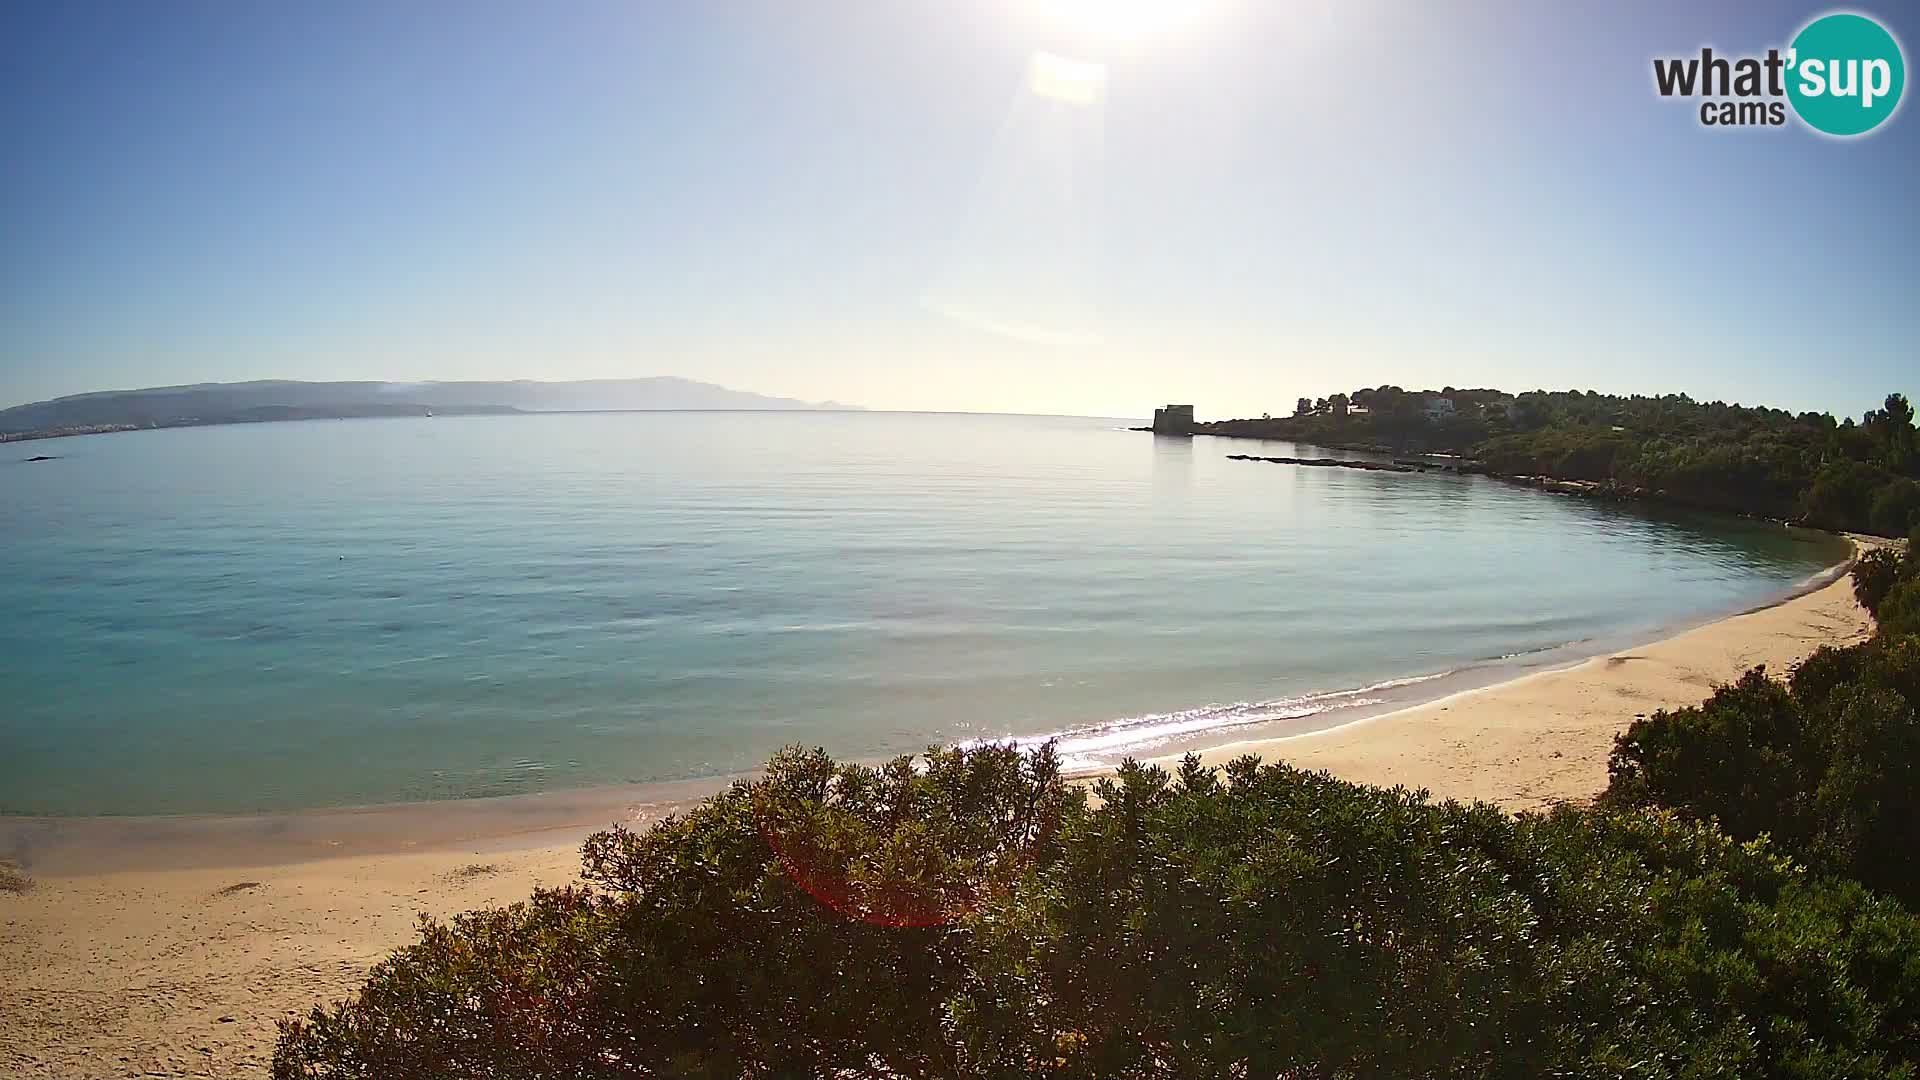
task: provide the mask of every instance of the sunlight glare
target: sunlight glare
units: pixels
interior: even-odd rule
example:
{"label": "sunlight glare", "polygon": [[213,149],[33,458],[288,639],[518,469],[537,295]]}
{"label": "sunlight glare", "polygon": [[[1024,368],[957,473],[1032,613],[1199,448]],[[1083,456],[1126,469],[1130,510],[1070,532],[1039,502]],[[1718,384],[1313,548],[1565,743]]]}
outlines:
{"label": "sunlight glare", "polygon": [[1111,44],[1135,44],[1191,25],[1205,17],[1213,5],[1207,0],[1033,0],[1033,9],[1044,18],[1064,30],[1101,39]]}
{"label": "sunlight glare", "polygon": [[1104,97],[1107,70],[1104,65],[1075,60],[1044,52],[1036,52],[1030,60],[1029,89],[1039,97],[1075,105],[1097,105]]}

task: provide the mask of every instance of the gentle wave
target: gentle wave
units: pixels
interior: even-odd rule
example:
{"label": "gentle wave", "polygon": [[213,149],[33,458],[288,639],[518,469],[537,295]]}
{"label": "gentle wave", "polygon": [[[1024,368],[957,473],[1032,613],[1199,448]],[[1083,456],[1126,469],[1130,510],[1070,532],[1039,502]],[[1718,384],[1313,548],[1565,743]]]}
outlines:
{"label": "gentle wave", "polygon": [[1508,652],[1485,658],[1490,661],[1504,661],[1542,655],[1572,648],[1583,644],[1591,639],[1582,638],[1554,644]]}
{"label": "gentle wave", "polygon": [[974,739],[963,745],[1014,744],[1025,751],[1053,740],[1064,767],[1070,771],[1093,770],[1113,765],[1123,758],[1163,746],[1177,738],[1273,722],[1301,719],[1333,711],[1384,704],[1388,699],[1368,695],[1433,681],[1454,674],[1453,670],[1387,680],[1356,688],[1255,702],[1218,703],[1170,712],[1139,715],[1040,735]]}
{"label": "gentle wave", "polygon": [[[794,742],[865,761],[984,735],[1060,739],[1077,766],[1332,726],[1489,678],[1771,600],[1840,554],[1839,542],[1739,519],[1681,519],[1494,484],[1246,466],[1224,460],[1240,443],[1114,434],[1109,420],[904,414],[660,413],[375,420],[176,429],[67,439],[59,463],[4,471],[0,540],[0,814],[242,813],[497,795],[744,774]],[[1456,676],[1418,686],[1381,675],[1460,669]],[[1500,657],[1585,637],[1573,650]]]}

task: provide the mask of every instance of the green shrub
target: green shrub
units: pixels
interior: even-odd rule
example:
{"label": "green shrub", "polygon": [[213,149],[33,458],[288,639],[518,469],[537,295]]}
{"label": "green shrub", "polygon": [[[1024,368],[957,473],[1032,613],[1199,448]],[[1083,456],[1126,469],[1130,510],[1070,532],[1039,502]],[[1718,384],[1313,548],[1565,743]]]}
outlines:
{"label": "green shrub", "polygon": [[1816,778],[1825,765],[1820,737],[1807,730],[1808,718],[1790,690],[1756,666],[1734,684],[1720,689],[1703,705],[1659,712],[1630,726],[1617,740],[1610,757],[1608,800],[1622,806],[1672,806],[1698,818],[1715,820],[1733,836],[1747,838],[1768,834],[1796,850],[1805,850],[1815,830],[1808,804]]}
{"label": "green shrub", "polygon": [[1881,633],[1889,635],[1920,635],[1920,577],[1909,576],[1894,585],[1885,596],[1876,614]]}
{"label": "green shrub", "polygon": [[980,927],[981,975],[955,1009],[975,1074],[1053,1073],[1076,1076],[1493,1076],[1896,1075],[1912,1071],[1915,921],[1897,906],[1853,888],[1813,884],[1764,845],[1739,846],[1714,830],[1668,817],[1568,809],[1515,819],[1486,806],[1434,805],[1418,794],[1369,788],[1244,759],[1228,768],[1228,783],[1190,764],[1178,777],[1131,768],[1101,788],[1102,810],[1072,826],[1064,858],[1035,878],[1037,910]]}
{"label": "green shrub", "polygon": [[584,846],[584,889],[537,893],[531,902],[424,926],[422,940],[376,968],[359,998],[283,1026],[274,1076],[367,1080],[454,1077],[578,1077],[871,1075],[877,1061],[892,1075],[936,1075],[949,1052],[943,1010],[967,972],[952,924],[1027,860],[1047,858],[1059,820],[1085,796],[1063,783],[1051,747],[1024,758],[1009,748],[931,751],[919,772],[904,757],[879,770],[835,763],[819,751],[778,754],[763,780],[741,784],[639,835],[619,829],[593,835]]}
{"label": "green shrub", "polygon": [[644,833],[599,833],[585,847],[587,888],[538,893],[530,902],[427,926],[421,941],[379,966],[356,999],[283,1026],[273,1075],[292,1078],[885,1076],[1236,1077],[1913,1077],[1920,1032],[1920,922],[1855,884],[1812,879],[1766,842],[1743,843],[1671,814],[1569,809],[1521,818],[1240,759],[1220,773],[1189,760],[1176,775],[1131,764],[1086,795],[1062,783],[1052,756],[983,747],[868,770],[793,751],[774,759],[766,779],[736,788]]}
{"label": "green shrub", "polygon": [[1801,510],[1806,523],[1818,527],[1838,530],[1853,529],[1865,531],[1872,527],[1872,512],[1876,497],[1883,487],[1896,481],[1881,467],[1861,461],[1840,460],[1827,463],[1816,473],[1802,496]]}
{"label": "green shrub", "polygon": [[377,965],[353,1004],[314,1010],[303,1022],[283,1023],[273,1071],[274,1077],[405,1078],[499,1076],[595,1076],[609,1044],[628,1032],[645,1033],[644,1014],[622,1015],[619,972],[630,947],[623,932],[620,908],[612,899],[581,890],[539,891],[528,902],[456,917],[449,925],[423,920],[421,940]]}
{"label": "green shrub", "polygon": [[1871,613],[1878,614],[1882,602],[1902,576],[1903,558],[1898,552],[1883,548],[1866,552],[1855,562],[1852,572],[1855,598]]}
{"label": "green shrub", "polygon": [[1852,572],[1855,596],[1861,604],[1876,616],[1880,633],[1886,636],[1920,632],[1920,584],[1920,543],[1920,530],[1916,530],[1916,536],[1909,538],[1903,551],[1883,547],[1866,553],[1857,560]]}
{"label": "green shrub", "polygon": [[[1851,877],[1920,907],[1920,858],[1912,841],[1920,824],[1920,637],[1885,633],[1886,618],[1876,640],[1849,648],[1822,648],[1802,664],[1785,686],[1756,668],[1699,706],[1660,712],[1633,724],[1615,740],[1605,801],[1615,806],[1672,808],[1698,819],[1715,821],[1736,838],[1769,837],[1819,870]],[[1885,598],[1883,613],[1920,599],[1920,583],[1909,578]]]}
{"label": "green shrub", "polygon": [[1873,531],[1885,536],[1902,536],[1920,524],[1920,481],[1903,479],[1891,482],[1876,494],[1870,513],[1870,524]]}

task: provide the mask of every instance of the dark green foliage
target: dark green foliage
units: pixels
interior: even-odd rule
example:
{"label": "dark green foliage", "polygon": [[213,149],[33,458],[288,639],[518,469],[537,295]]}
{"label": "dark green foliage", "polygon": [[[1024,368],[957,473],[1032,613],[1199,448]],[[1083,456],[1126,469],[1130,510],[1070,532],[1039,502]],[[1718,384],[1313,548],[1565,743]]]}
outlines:
{"label": "dark green foliage", "polygon": [[901,914],[957,919],[1030,860],[1050,857],[1053,826],[1085,796],[1064,784],[1050,748],[1025,757],[1005,747],[930,752],[918,773],[904,757],[878,770],[834,763],[821,752],[785,751],[771,762],[765,780],[741,784],[639,835],[619,828],[592,836],[584,847],[584,876],[593,888],[539,893],[528,903],[424,925],[422,941],[377,967],[359,999],[284,1026],[274,1076],[366,1080],[454,1077],[579,1077],[872,1075],[878,1067],[902,1076],[950,1074],[942,1011],[967,971],[951,925],[902,925]]}
{"label": "dark green foliage", "polygon": [[530,902],[427,926],[420,942],[379,966],[357,999],[284,1026],[273,1073],[282,1080],[456,1077],[1324,1077],[1913,1077],[1920,1038],[1920,922],[1854,884],[1813,880],[1774,850],[1665,814],[1570,809],[1520,818],[1239,759],[1222,774],[1189,761],[1176,776],[1130,764],[1087,797],[1062,783],[1052,757],[984,747],[866,770],[794,750],[774,759],[766,780],[740,786],[646,833],[599,833],[585,848],[587,888],[539,893]]}
{"label": "dark green foliage", "polygon": [[1877,615],[1883,601],[1900,579],[1903,561],[1899,553],[1889,549],[1877,549],[1865,553],[1856,562],[1852,571],[1855,597],[1864,608]]}
{"label": "dark green foliage", "polygon": [[1895,484],[1898,478],[1876,465],[1858,461],[1836,461],[1823,466],[1814,476],[1801,501],[1802,516],[1807,523],[1819,527],[1840,530],[1870,531],[1873,523],[1875,501],[1882,490]]}
{"label": "dark green foliage", "polygon": [[1914,422],[1915,412],[1910,402],[1903,394],[1894,393],[1885,398],[1883,409],[1870,411],[1864,418],[1863,426],[1873,438],[1879,449],[1880,461],[1889,470],[1901,473],[1909,473],[1915,468],[1920,440],[1916,438]]}
{"label": "dark green foliage", "polygon": [[1870,514],[1871,531],[1886,536],[1900,536],[1915,528],[1920,528],[1920,481],[1901,479],[1889,483],[1877,493]]}
{"label": "dark green foliage", "polygon": [[1486,806],[1433,805],[1417,794],[1366,788],[1243,758],[1222,779],[1190,764],[1176,777],[1131,767],[1101,789],[1103,809],[1070,829],[1065,858],[1037,877],[1039,909],[979,928],[980,976],[956,1009],[969,1063],[981,1074],[1085,1076],[1856,1076],[1910,1074],[1920,968],[1913,963],[1916,922],[1893,904],[1807,882],[1779,856],[1672,818],[1563,809],[1547,817],[1512,818]]}
{"label": "dark green foliage", "polygon": [[1877,614],[1882,633],[1892,635],[1920,635],[1920,577],[1908,576],[1895,584],[1885,597]]}
{"label": "dark green foliage", "polygon": [[[378,965],[353,1004],[314,1010],[305,1021],[283,1024],[273,1072],[275,1077],[393,1078],[621,1075],[595,1071],[605,1045],[626,1035],[605,1030],[606,1020],[618,1010],[623,959],[631,955],[616,905],[608,898],[580,890],[540,891],[528,902],[456,917],[449,925],[423,920],[421,940]],[[644,1032],[647,1018],[636,1014],[630,1028]]]}
{"label": "dark green foliage", "polygon": [[1856,597],[1878,615],[1879,629],[1873,641],[1846,649],[1822,648],[1801,665],[1783,686],[1757,668],[1700,706],[1660,713],[1636,722],[1615,741],[1606,800],[1614,805],[1667,807],[1717,822],[1738,839],[1766,835],[1818,869],[1856,879],[1920,907],[1920,723],[1920,557],[1879,550],[1862,557],[1853,570]]}
{"label": "dark green foliage", "polygon": [[1511,398],[1492,390],[1442,390],[1457,410],[1447,419],[1430,419],[1422,410],[1423,395],[1387,386],[1356,391],[1350,401],[1367,411],[1340,416],[1322,407],[1277,420],[1233,421],[1204,425],[1202,430],[1330,445],[1447,452],[1478,459],[1476,467],[1500,475],[1549,477],[1595,483],[1617,494],[1653,497],[1691,506],[1799,521],[1816,527],[1902,536],[1920,524],[1920,462],[1911,406],[1897,393],[1858,422],[1838,423],[1829,415],[1694,401],[1685,395],[1620,397],[1589,392],[1529,392]]}
{"label": "dark green foliage", "polygon": [[1855,596],[1863,606],[1876,616],[1882,634],[1886,636],[1920,633],[1920,528],[1916,528],[1915,535],[1909,538],[1902,553],[1884,547],[1864,554],[1855,564],[1853,574]]}
{"label": "dark green foliage", "polygon": [[1606,800],[1614,805],[1671,807],[1698,818],[1715,820],[1738,839],[1766,835],[1818,869],[1855,878],[1920,907],[1920,853],[1912,841],[1920,824],[1920,637],[1884,635],[1866,645],[1817,651],[1783,686],[1756,669],[1697,707],[1659,713],[1635,723],[1615,741]]}
{"label": "dark green foliage", "polygon": [[1750,838],[1766,833],[1793,850],[1806,851],[1814,829],[1807,804],[1824,761],[1818,736],[1806,730],[1809,722],[1801,703],[1786,686],[1768,677],[1763,668],[1754,668],[1733,685],[1720,689],[1703,705],[1655,714],[1635,723],[1617,739],[1609,764],[1609,800],[1623,806],[1661,806],[1679,808],[1696,817],[1713,819],[1735,837]]}
{"label": "dark green foliage", "polygon": [[1551,430],[1525,435],[1509,435],[1490,441],[1478,450],[1481,460],[1497,472],[1516,475],[1546,475],[1561,479],[1600,481],[1611,479],[1621,458],[1630,451],[1628,441],[1609,429],[1568,428]]}

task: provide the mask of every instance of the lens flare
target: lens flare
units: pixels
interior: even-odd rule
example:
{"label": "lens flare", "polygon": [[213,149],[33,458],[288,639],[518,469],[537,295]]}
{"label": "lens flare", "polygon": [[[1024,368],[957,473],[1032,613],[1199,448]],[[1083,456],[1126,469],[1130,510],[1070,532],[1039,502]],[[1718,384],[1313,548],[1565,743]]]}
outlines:
{"label": "lens flare", "polygon": [[1039,97],[1074,105],[1098,105],[1104,100],[1106,81],[1106,65],[1075,60],[1045,52],[1038,52],[1032,56],[1029,66],[1029,89]]}
{"label": "lens flare", "polygon": [[1032,11],[1040,19],[1064,32],[1114,45],[1137,44],[1191,27],[1207,19],[1216,5],[1208,0],[1032,0]]}
{"label": "lens flare", "polygon": [[1094,283],[1107,80],[1107,66],[1047,52],[1033,53],[959,230],[945,267],[922,300],[928,309],[978,330],[1039,345],[1084,345],[1100,341]]}

